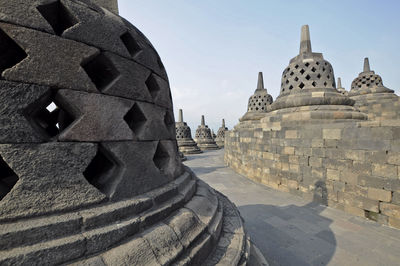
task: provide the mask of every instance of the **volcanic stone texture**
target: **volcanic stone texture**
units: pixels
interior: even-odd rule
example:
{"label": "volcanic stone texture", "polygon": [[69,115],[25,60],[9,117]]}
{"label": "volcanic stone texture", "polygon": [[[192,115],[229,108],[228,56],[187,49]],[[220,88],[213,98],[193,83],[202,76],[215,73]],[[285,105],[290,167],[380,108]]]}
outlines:
{"label": "volcanic stone texture", "polygon": [[354,121],[340,122],[329,122],[325,120],[305,121],[299,116],[299,121],[269,121],[265,118],[257,125],[247,129],[243,127],[229,132],[226,136],[225,149],[225,162],[236,171],[256,181],[276,189],[288,192],[311,199],[318,199],[322,203],[362,217],[366,217],[381,223],[400,228],[400,202],[397,196],[400,192],[400,143],[399,139],[400,125],[399,120],[370,121],[358,122]]}
{"label": "volcanic stone texture", "polygon": [[[145,36],[128,22],[109,11],[96,5],[89,0],[28,0],[0,1],[0,134],[0,265],[53,265],[64,264],[87,265],[127,265],[202,264],[206,259],[231,265],[243,264],[249,257],[249,245],[240,216],[235,206],[203,183],[181,164],[177,144],[171,95],[167,76],[159,56]],[[238,228],[231,228],[228,219],[237,221]],[[238,236],[226,239],[225,234]]]}

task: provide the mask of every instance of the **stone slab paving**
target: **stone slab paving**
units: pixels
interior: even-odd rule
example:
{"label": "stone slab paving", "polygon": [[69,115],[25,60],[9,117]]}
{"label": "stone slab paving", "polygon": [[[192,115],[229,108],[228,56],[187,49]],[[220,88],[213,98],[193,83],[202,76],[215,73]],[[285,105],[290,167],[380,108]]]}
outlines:
{"label": "stone slab paving", "polygon": [[231,169],[225,166],[223,159],[224,150],[216,150],[197,155],[189,155],[185,163],[204,181],[230,198],[238,207],[245,220],[247,229],[253,241],[258,247],[272,266],[277,265],[400,265],[400,230],[390,228],[362,218],[354,216],[332,208],[313,203],[288,193],[277,191],[252,181],[236,173]]}

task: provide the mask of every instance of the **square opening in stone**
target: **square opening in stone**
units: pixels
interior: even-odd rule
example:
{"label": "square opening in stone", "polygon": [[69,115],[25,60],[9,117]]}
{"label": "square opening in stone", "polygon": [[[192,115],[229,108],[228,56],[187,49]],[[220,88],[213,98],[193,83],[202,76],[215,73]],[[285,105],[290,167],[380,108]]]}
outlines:
{"label": "square opening in stone", "polygon": [[168,165],[170,158],[169,154],[161,142],[159,142],[155,153],[153,159],[153,161],[157,168],[163,173],[168,166]]}
{"label": "square opening in stone", "polygon": [[51,26],[57,35],[61,35],[64,31],[78,23],[78,21],[68,10],[60,1],[56,1],[51,3],[38,6],[37,8],[38,10]]}
{"label": "square opening in stone", "polygon": [[10,192],[17,182],[19,178],[18,177],[15,173],[8,165],[3,159],[4,158],[0,157],[0,201]]}
{"label": "square opening in stone", "polygon": [[104,54],[100,54],[92,60],[83,65],[82,66],[85,71],[89,77],[95,85],[97,89],[101,92],[105,90],[114,84],[117,79],[119,78],[120,74],[113,64],[110,59],[108,59]]}
{"label": "square opening in stone", "polygon": [[14,66],[20,62],[25,58],[27,57],[27,55],[23,49],[12,39],[3,31],[0,28],[0,73],[1,73],[5,70]]}
{"label": "square opening in stone", "polygon": [[139,135],[142,131],[144,128],[145,124],[147,120],[144,114],[139,106],[135,103],[133,106],[127,113],[124,117],[124,119],[130,128],[135,134],[135,135]]}
{"label": "square opening in stone", "polygon": [[160,87],[157,81],[155,74],[150,74],[150,75],[146,81],[146,85],[153,99],[154,100],[155,100],[160,90]]}
{"label": "square opening in stone", "polygon": [[132,57],[134,57],[142,50],[140,46],[128,31],[127,31],[120,37],[126,48]]}
{"label": "square opening in stone", "polygon": [[25,111],[25,115],[32,124],[34,128],[38,130],[49,137],[54,137],[58,135],[68,127],[72,124],[75,118],[66,108],[63,108],[61,104],[55,100],[55,92],[44,96],[26,110]]}
{"label": "square opening in stone", "polygon": [[96,155],[83,173],[83,174],[87,181],[103,193],[110,197],[115,187],[115,183],[118,179],[116,175],[117,173],[116,168],[117,170],[118,165],[111,154],[107,150],[100,146],[98,150]]}

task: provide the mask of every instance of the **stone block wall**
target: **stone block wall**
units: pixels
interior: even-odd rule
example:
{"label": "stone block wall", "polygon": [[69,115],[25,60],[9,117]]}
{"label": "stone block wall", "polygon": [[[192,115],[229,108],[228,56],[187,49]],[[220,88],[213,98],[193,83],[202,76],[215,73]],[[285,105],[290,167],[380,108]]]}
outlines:
{"label": "stone block wall", "polygon": [[355,105],[360,111],[368,114],[369,119],[374,120],[399,119],[400,119],[400,99],[397,95],[390,93],[377,93],[373,94],[369,94],[350,97],[356,101]]}
{"label": "stone block wall", "polygon": [[258,123],[254,123],[250,126],[238,126],[233,130],[226,133],[225,152],[225,162],[236,171],[255,181],[276,189],[305,197],[359,216],[368,218],[381,223],[400,228],[400,120],[365,121],[361,122],[322,120],[283,122],[272,119],[263,119]]}

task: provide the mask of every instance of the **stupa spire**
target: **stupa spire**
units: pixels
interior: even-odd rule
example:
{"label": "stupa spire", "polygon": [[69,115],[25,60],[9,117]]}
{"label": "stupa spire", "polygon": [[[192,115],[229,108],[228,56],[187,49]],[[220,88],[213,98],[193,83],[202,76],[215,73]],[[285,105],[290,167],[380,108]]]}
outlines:
{"label": "stupa spire", "polygon": [[205,120],[204,115],[202,115],[201,120],[201,126],[205,126]]}
{"label": "stupa spire", "polygon": [[303,25],[301,29],[301,33],[300,50],[300,54],[305,53],[310,53],[312,52],[310,36],[309,27],[308,25]]}
{"label": "stupa spire", "polygon": [[370,72],[371,70],[370,71],[370,66],[368,57],[367,57],[363,59],[365,60],[364,61],[363,72]]}
{"label": "stupa spire", "polygon": [[178,122],[183,122],[183,113],[182,109],[179,109],[179,118]]}
{"label": "stupa spire", "polygon": [[255,90],[263,90],[264,88],[263,73],[261,72],[259,72],[258,77],[257,89]]}
{"label": "stupa spire", "polygon": [[222,127],[225,128],[225,121],[226,120],[222,119]]}
{"label": "stupa spire", "polygon": [[338,76],[337,83],[337,88],[342,88],[341,78],[339,77]]}

